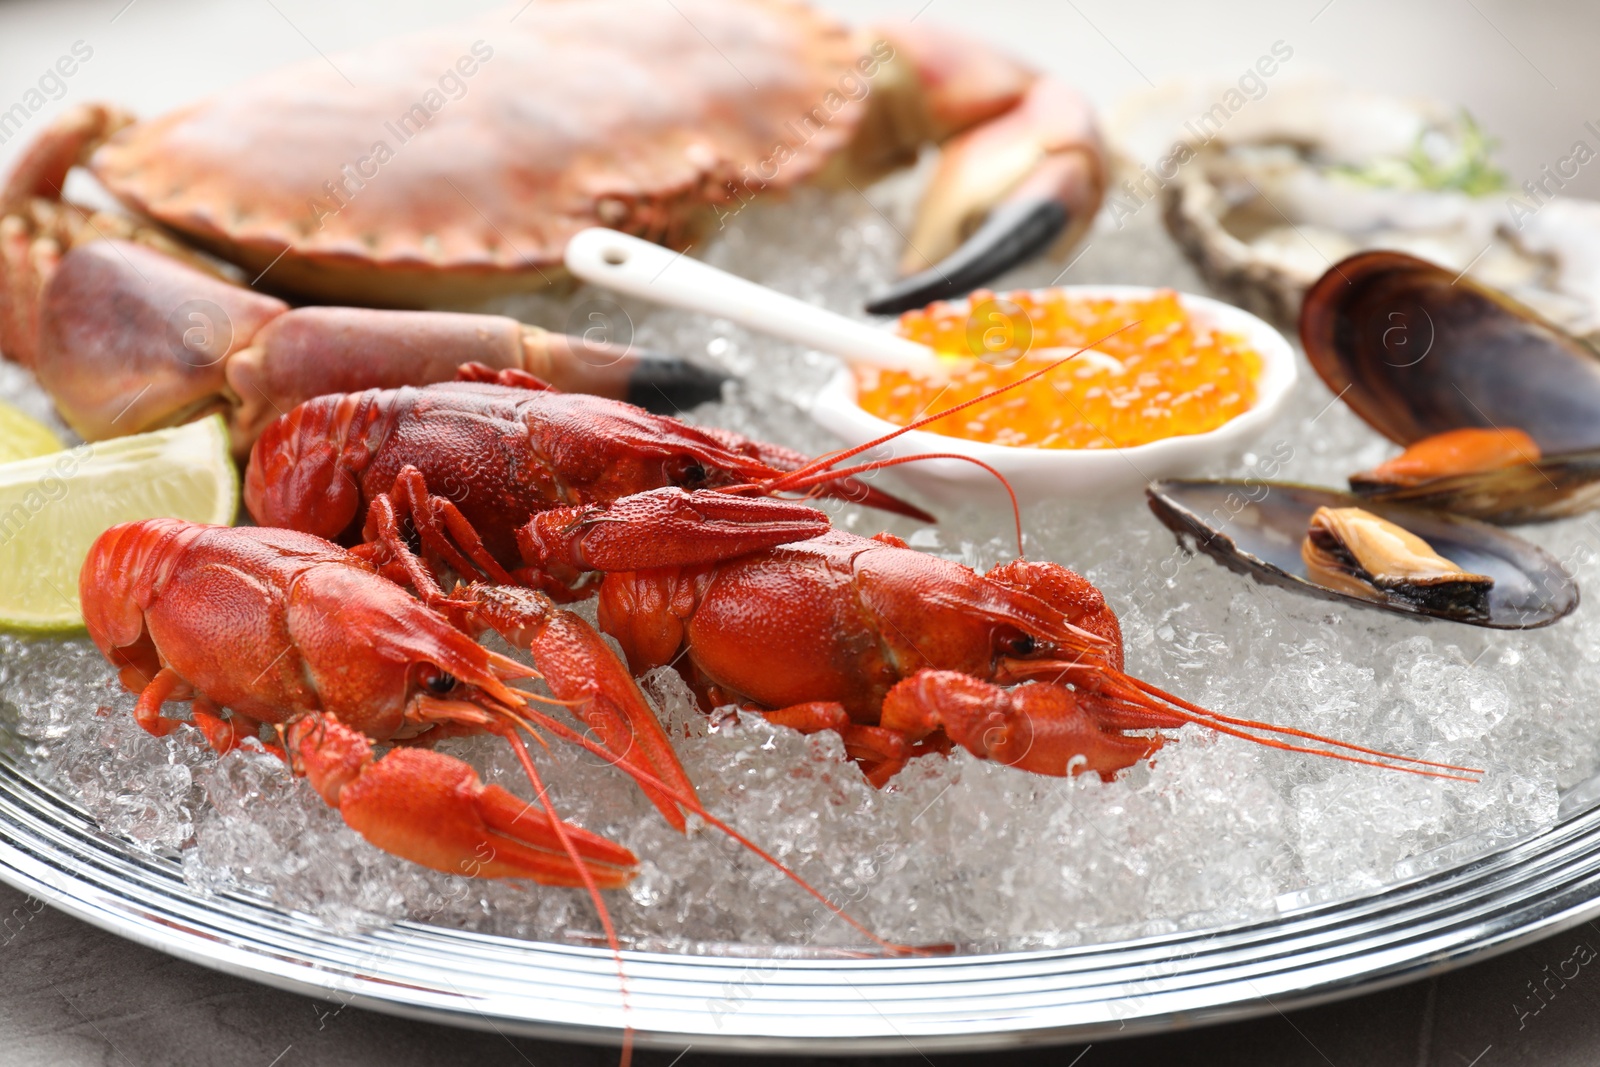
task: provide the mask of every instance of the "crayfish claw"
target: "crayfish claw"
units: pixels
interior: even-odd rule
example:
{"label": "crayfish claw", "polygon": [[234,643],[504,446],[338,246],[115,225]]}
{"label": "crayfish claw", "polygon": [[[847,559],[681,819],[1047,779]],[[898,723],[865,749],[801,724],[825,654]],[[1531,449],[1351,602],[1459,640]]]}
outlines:
{"label": "crayfish claw", "polygon": [[837,732],[844,743],[847,755],[859,763],[874,786],[880,787],[902,769],[914,753],[913,746],[904,733],[896,729],[854,723],[842,705],[832,701],[814,701],[761,712],[766,721],[808,734],[829,731]]}
{"label": "crayfish claw", "polygon": [[[550,815],[533,802],[523,801],[498,786],[483,784],[471,766],[453,757],[421,748],[398,748],[375,760],[368,739],[329,717],[298,722],[291,732],[292,743],[308,778],[329,803],[338,808],[346,823],[379,849],[438,871],[471,877],[524,879],[547,885],[580,887],[585,884]],[[627,848],[574,826],[560,826],[599,889],[624,886],[636,873],[637,858]]]}
{"label": "crayfish claw", "polygon": [[956,671],[923,670],[897,683],[884,700],[881,725],[901,730],[918,742],[938,731],[974,755],[1033,773],[1063,777],[1093,770],[1106,780],[1157,751],[1165,741],[1162,737],[1124,735],[1100,706],[1102,698],[1053,683],[1036,683],[1007,689]]}
{"label": "crayfish claw", "polygon": [[523,556],[547,568],[608,571],[625,571],[715,563],[772,547],[822,536],[832,529],[827,514],[789,499],[739,496],[710,490],[687,491],[669,487],[625,496],[610,504],[550,509],[536,514],[517,534]]}
{"label": "crayfish claw", "polygon": [[[556,606],[547,596],[531,589],[475,584],[458,588],[457,593],[471,602],[470,620],[476,626],[489,626],[511,643],[528,649],[551,695],[590,727],[624,773],[633,773],[640,788],[674,828],[685,830],[684,808],[698,809],[699,799],[656,715],[625,665],[598,632],[580,616]],[[537,712],[524,708],[525,726],[538,721]]]}

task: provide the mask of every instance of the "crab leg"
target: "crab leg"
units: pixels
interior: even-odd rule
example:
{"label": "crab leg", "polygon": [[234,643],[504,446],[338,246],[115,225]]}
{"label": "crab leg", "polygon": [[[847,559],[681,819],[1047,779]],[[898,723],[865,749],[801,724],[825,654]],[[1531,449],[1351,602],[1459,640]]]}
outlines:
{"label": "crab leg", "polygon": [[565,390],[631,399],[646,408],[677,410],[718,396],[724,377],[684,361],[596,347],[582,348],[575,340],[500,316],[330,307],[300,308],[221,280],[139,243],[98,239],[62,255],[33,299],[26,270],[10,268],[21,242],[13,224],[0,240],[9,276],[0,281],[8,295],[8,352],[30,353],[37,373],[69,425],[90,440],[168,425],[219,409],[230,413],[235,451],[242,457],[268,422],[315,395],[453,380],[460,364],[470,362],[530,372]]}
{"label": "crab leg", "polygon": [[1080,94],[1057,79],[1037,76],[1008,58],[946,31],[909,23],[881,31],[914,66],[925,105],[930,138],[945,142],[940,162],[922,203],[901,268],[908,276],[868,302],[868,312],[892,314],[965,293],[1054,245],[1063,249],[1077,243],[1098,211],[1107,181],[1104,151],[1090,106]]}
{"label": "crab leg", "polygon": [[87,104],[71,108],[29,146],[13,169],[0,193],[0,214],[18,214],[26,211],[30,201],[36,198],[51,200],[59,198],[68,173],[72,168],[85,162],[94,149],[119,130],[134,122],[132,114],[104,104]]}

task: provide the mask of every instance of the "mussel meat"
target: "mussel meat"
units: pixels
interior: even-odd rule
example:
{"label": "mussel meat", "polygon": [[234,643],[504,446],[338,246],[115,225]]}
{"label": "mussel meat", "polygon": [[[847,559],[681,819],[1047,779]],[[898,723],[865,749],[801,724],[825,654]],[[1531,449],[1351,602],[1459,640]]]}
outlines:
{"label": "mussel meat", "polygon": [[[1436,618],[1499,629],[1528,629],[1550,625],[1577,608],[1578,584],[1547,551],[1507,531],[1463,516],[1368,500],[1326,488],[1251,480],[1168,480],[1151,483],[1146,492],[1151,510],[1186,543],[1196,547],[1238,573],[1303,594],[1397,613]],[[1334,512],[1334,521],[1320,521],[1321,533],[1311,534],[1318,511]],[[1395,538],[1394,527],[1417,541]],[[1307,553],[1308,534],[1314,551]]]}
{"label": "mussel meat", "polygon": [[1369,499],[1410,503],[1501,523],[1540,521],[1578,514],[1600,503],[1600,361],[1594,349],[1510,298],[1437,265],[1401,252],[1362,252],[1337,263],[1308,290],[1300,316],[1300,335],[1309,360],[1326,385],[1376,430],[1403,446],[1422,445],[1375,471],[1353,476],[1351,487]]}
{"label": "mussel meat", "polygon": [[1310,580],[1326,587],[1367,599],[1402,599],[1416,602],[1435,614],[1452,617],[1475,618],[1488,616],[1488,594],[1495,581],[1490,576],[1470,573],[1436,553],[1428,543],[1410,531],[1359,507],[1332,508],[1324,506],[1315,511],[1300,551]]}
{"label": "mussel meat", "polygon": [[1482,473],[1539,461],[1543,456],[1541,448],[1526,432],[1511,428],[1495,429],[1462,428],[1424,438],[1409,446],[1400,454],[1370,470],[1351,475],[1349,480],[1354,491],[1362,495],[1371,495],[1395,489],[1416,487],[1445,476]]}

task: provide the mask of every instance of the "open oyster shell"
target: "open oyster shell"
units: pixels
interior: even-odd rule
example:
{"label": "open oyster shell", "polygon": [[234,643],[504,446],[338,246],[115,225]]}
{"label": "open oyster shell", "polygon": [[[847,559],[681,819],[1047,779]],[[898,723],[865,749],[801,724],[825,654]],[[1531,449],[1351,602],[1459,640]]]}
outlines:
{"label": "open oyster shell", "polygon": [[[1146,491],[1151,510],[1185,543],[1204,551],[1235,572],[1306,595],[1386,611],[1501,629],[1527,629],[1547,626],[1571,613],[1578,606],[1579,588],[1554,557],[1536,545],[1499,528],[1470,519],[1401,505],[1372,502],[1327,488],[1252,480],[1169,480],[1152,483]],[[1312,579],[1301,549],[1317,509],[1362,508],[1420,537],[1432,550],[1467,573],[1492,578],[1481,613],[1468,615],[1419,599],[1365,595],[1333,589]]]}
{"label": "open oyster shell", "polygon": [[[1414,253],[1509,293],[1580,337],[1600,333],[1600,203],[1556,196],[1540,204],[1505,189],[1503,177],[1488,160],[1492,144],[1464,114],[1435,102],[1388,97],[1323,81],[1303,80],[1273,84],[1261,98],[1247,101],[1218,125],[1207,120],[1229,85],[1171,87],[1144,95],[1118,109],[1110,128],[1121,152],[1153,167],[1154,183],[1141,171],[1107,195],[1113,215],[1122,199],[1159,184],[1165,224],[1209,284],[1226,298],[1285,326],[1295,321],[1303,291],[1333,263],[1362,249],[1385,248]],[[1182,165],[1160,168],[1174,141],[1185,146]]]}

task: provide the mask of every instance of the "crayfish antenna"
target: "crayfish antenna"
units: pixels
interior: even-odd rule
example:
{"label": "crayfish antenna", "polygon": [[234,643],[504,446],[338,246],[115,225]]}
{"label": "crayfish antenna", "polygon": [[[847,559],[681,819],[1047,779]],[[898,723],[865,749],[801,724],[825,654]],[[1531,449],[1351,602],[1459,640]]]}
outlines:
{"label": "crayfish antenna", "polygon": [[978,396],[916,419],[906,425],[861,444],[819,458],[806,465],[762,486],[766,492],[781,492],[819,485],[836,479],[925,459],[958,459],[977,464],[998,479],[1010,497],[1017,534],[1019,560],[1023,555],[1020,509],[1014,489],[1002,473],[977,458],[959,454],[933,453],[876,460],[841,470],[831,470],[838,464],[959,411],[987,401],[1038,379],[1118,334],[1141,324],[1142,320],[1135,320],[1068,354],[1010,383],[996,387]]}
{"label": "crayfish antenna", "polygon": [[887,940],[879,936],[767,851],[725,821],[710,813],[696,795],[677,789],[643,767],[585,737],[569,727],[531,708],[524,707],[515,711],[503,708],[501,712],[520,728],[532,732],[536,726],[563,740],[576,744],[626,773],[643,787],[658,791],[679,804],[774,868],[852,928],[888,953],[895,955],[921,954],[918,949]]}
{"label": "crayfish antenna", "polygon": [[[1385,760],[1462,773],[1458,775],[1436,774],[1407,767],[1396,767],[1373,760],[1362,760],[1316,749],[1301,748],[1297,750],[1414,773],[1457,780],[1476,781],[1472,776],[1480,776],[1487,772],[1483,769],[1456,765],[1397,754],[1371,748],[1291,727],[1224,715],[1193,704],[1142,680],[1128,676],[1127,680],[1140,690],[1175,707],[1182,716],[1200,725],[1216,728],[1218,723],[1240,728],[1295,737]],[[1269,741],[1244,733],[1235,734],[1265,745]]]}
{"label": "crayfish antenna", "polygon": [[983,469],[999,481],[1009,498],[1014,520],[1019,560],[1023,554],[1023,535],[1019,503],[1013,487],[1003,473],[983,460],[960,453],[919,453],[900,457],[891,457],[845,468],[821,471],[808,476],[797,484],[783,488],[796,490],[810,487],[830,480],[834,477],[850,477],[858,474],[924,460],[937,459],[959,460],[973,464]]}
{"label": "crayfish antenna", "polygon": [[[1224,715],[1196,705],[1137,678],[1122,673],[1116,679],[1132,687],[1133,692],[1112,693],[1143,707],[1228,735],[1264,746],[1440,779],[1478,783],[1484,770],[1406,756],[1366,747],[1296,728]],[[1260,733],[1294,737],[1328,747],[1319,748],[1261,736]]]}
{"label": "crayfish antenna", "polygon": [[630,1067],[631,1061],[633,1032],[628,1020],[630,1009],[627,978],[618,937],[610,915],[591,872],[572,841],[552,802],[522,739],[513,729],[508,728],[503,733],[522,767],[564,850],[573,863],[595,908],[614,959],[619,983],[619,993],[624,1022],[620,1067]]}

